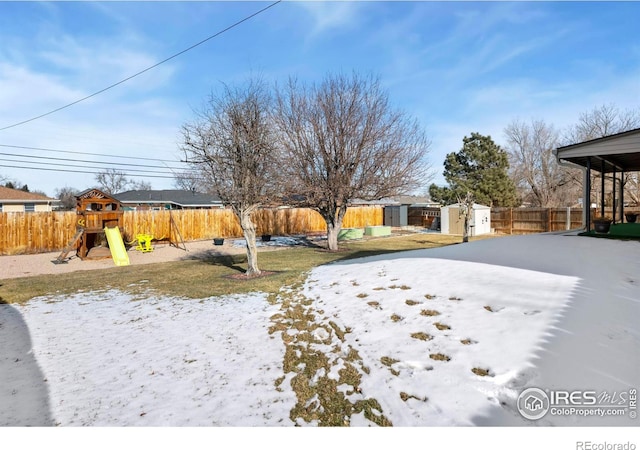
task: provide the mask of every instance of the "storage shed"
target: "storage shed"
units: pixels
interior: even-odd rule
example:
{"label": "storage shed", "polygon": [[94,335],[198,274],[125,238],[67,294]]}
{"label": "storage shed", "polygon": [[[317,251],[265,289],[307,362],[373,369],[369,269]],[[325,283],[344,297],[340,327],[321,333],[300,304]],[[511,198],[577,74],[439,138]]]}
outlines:
{"label": "storage shed", "polygon": [[[441,232],[444,234],[455,234],[462,235],[464,231],[464,219],[461,214],[461,205],[457,203],[441,208]],[[474,203],[470,220],[469,236],[475,236],[491,233],[491,225],[490,221],[491,211],[490,207]]]}
{"label": "storage shed", "polygon": [[384,211],[384,225],[394,227],[406,227],[408,224],[408,205],[395,205],[393,206],[385,206]]}

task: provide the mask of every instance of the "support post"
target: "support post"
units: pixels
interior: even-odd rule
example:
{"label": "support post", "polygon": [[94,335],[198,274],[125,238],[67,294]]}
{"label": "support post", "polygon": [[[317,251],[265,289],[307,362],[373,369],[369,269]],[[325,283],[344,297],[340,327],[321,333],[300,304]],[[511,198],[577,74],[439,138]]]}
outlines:
{"label": "support post", "polygon": [[620,218],[620,223],[624,223],[624,181],[625,171],[623,170],[621,171],[620,186],[620,205],[621,203],[620,210],[621,211]]}
{"label": "support post", "polygon": [[603,159],[601,162],[601,209],[601,216],[605,216],[605,163]]}
{"label": "support post", "polygon": [[617,174],[616,172],[616,168],[614,167],[612,174],[613,175],[612,190],[612,214],[613,224],[616,224],[616,178]]}
{"label": "support post", "polygon": [[585,179],[583,184],[584,188],[583,197],[583,218],[587,232],[590,232],[591,228],[591,204],[590,200],[591,186],[591,159],[589,156],[587,159],[587,169],[585,173]]}

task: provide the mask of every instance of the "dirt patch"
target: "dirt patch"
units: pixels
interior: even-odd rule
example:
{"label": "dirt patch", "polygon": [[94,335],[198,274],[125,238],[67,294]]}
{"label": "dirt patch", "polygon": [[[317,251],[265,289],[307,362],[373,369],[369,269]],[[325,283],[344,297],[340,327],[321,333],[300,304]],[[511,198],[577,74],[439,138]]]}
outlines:
{"label": "dirt patch", "polygon": [[[58,264],[53,263],[61,252],[50,252],[30,255],[16,255],[0,256],[0,266],[2,270],[1,278],[6,279],[27,277],[39,275],[61,274],[82,271],[102,270],[115,267],[113,260],[109,257],[105,259],[95,260],[82,260],[75,256],[66,259],[64,263]],[[224,246],[214,246],[211,240],[193,241],[185,243],[186,250],[167,244],[160,244],[154,245],[154,251],[143,253],[132,248],[127,251],[131,266],[186,260],[208,260],[230,255],[236,255],[241,256],[247,252],[244,248],[233,247],[233,239],[226,239]],[[277,251],[288,247],[262,246],[258,248],[258,252]]]}

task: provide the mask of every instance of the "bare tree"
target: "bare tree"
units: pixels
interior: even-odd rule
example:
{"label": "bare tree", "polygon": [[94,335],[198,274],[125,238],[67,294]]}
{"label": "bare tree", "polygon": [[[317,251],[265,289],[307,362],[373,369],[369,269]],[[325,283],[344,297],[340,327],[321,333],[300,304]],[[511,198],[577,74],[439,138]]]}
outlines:
{"label": "bare tree", "polygon": [[130,189],[139,190],[150,190],[152,189],[152,185],[150,182],[141,180],[130,180],[128,185]]}
{"label": "bare tree", "polygon": [[186,170],[179,173],[174,173],[174,180],[173,185],[178,189],[193,191],[203,192],[207,190],[207,189],[204,185],[203,181],[198,173],[191,170]]}
{"label": "bare tree", "polygon": [[581,114],[577,124],[567,129],[564,136],[564,145],[568,145],[582,142],[626,131],[640,127],[640,110],[634,109],[621,110],[613,104],[599,106],[587,112]]}
{"label": "bare tree", "polygon": [[300,85],[293,79],[277,93],[277,112],[275,116],[279,128],[282,147],[288,158],[287,171],[288,191],[299,196],[306,206],[316,209],[327,223],[328,249],[338,250],[338,236],[350,201],[357,199],[369,200],[406,193],[419,186],[425,186],[432,176],[425,158],[429,144],[424,133],[415,121],[402,112],[394,110],[389,103],[388,95],[381,87],[378,79],[354,75],[327,76],[321,83],[308,86]]}
{"label": "bare tree", "polygon": [[[582,142],[607,136],[638,128],[640,128],[640,109],[631,109],[621,110],[613,104],[608,104],[597,107],[585,113],[581,114],[577,124],[567,129],[564,135],[564,141],[563,145],[567,145]],[[640,180],[637,173],[626,173],[623,181],[626,197],[636,204],[640,203]],[[592,186],[597,185],[600,175],[596,173],[592,172]]]}
{"label": "bare tree", "polygon": [[64,210],[74,210],[76,207],[76,196],[80,191],[74,188],[69,187],[65,187],[57,189],[55,193],[56,198],[60,200],[60,208]]}
{"label": "bare tree", "polygon": [[467,243],[469,240],[469,235],[470,221],[473,214],[474,197],[472,192],[467,191],[464,197],[458,197],[459,211],[460,216],[463,218],[464,225],[463,232],[463,243]]}
{"label": "bare tree", "polygon": [[225,85],[220,95],[211,95],[205,107],[198,113],[198,118],[182,127],[183,141],[182,147],[189,162],[198,167],[201,175],[209,184],[225,205],[230,207],[238,218],[245,237],[248,263],[247,277],[260,274],[256,244],[256,227],[251,216],[262,203],[273,198],[277,187],[275,180],[278,165],[277,153],[270,114],[272,102],[271,96],[265,84],[258,80],[250,80],[244,87],[232,88]]}
{"label": "bare tree", "polygon": [[558,147],[559,133],[553,126],[541,120],[533,120],[528,124],[519,120],[514,120],[505,128],[504,132],[508,142],[507,148],[510,161],[510,175],[516,185],[523,200],[539,207],[556,207],[574,203],[575,199],[579,197],[579,171],[560,166],[557,162],[553,150]]}
{"label": "bare tree", "polygon": [[100,189],[109,194],[115,194],[124,191],[129,185],[130,181],[126,177],[124,173],[112,168],[109,168],[102,172],[97,173],[95,177]]}

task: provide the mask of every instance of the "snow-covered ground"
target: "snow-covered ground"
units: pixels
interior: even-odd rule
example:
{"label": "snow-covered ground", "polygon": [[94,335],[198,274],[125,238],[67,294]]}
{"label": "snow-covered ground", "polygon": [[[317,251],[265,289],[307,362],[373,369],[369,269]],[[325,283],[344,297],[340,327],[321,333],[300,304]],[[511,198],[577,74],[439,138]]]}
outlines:
{"label": "snow-covered ground", "polygon": [[[484,240],[460,245],[340,262],[314,269],[298,293],[309,298],[318,323],[332,323],[347,331],[342,342],[357,351],[367,369],[362,375],[360,396],[377,399],[386,418],[399,426],[486,425],[576,425],[639,426],[628,395],[640,386],[640,247],[639,243],[556,235],[535,235]],[[281,304],[270,304],[264,294],[193,300],[150,296],[141,298],[113,290],[34,299],[23,306],[0,305],[0,373],[4,382],[0,388],[0,425],[34,424],[143,426],[147,425],[200,426],[294,426],[289,413],[297,400],[282,366],[285,348],[280,331],[268,333]],[[523,418],[516,409],[517,396],[529,386],[548,391],[593,391],[615,396],[603,406],[626,406],[625,415],[610,417],[548,414],[537,422]],[[372,425],[366,419],[353,417],[352,425]]]}

